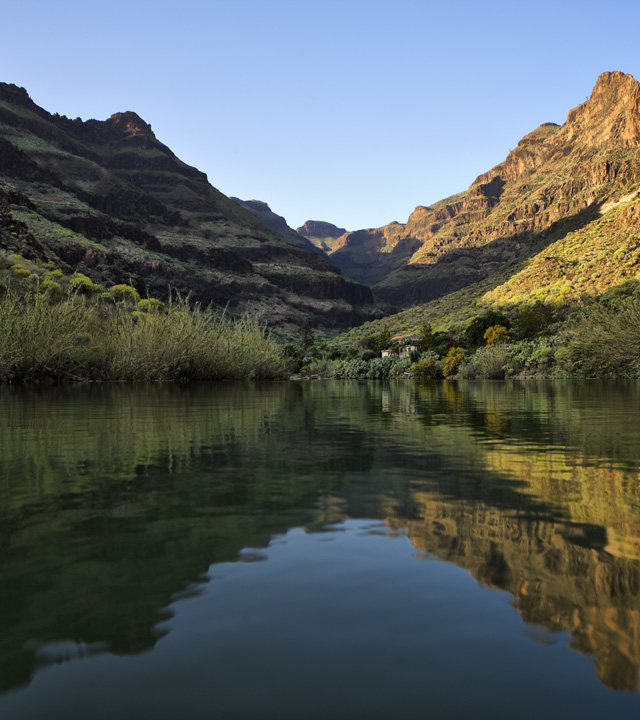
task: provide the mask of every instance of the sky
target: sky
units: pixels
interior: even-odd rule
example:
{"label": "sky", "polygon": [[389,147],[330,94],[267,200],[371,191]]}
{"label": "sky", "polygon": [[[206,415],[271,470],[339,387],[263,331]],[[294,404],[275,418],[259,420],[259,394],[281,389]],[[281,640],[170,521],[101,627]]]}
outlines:
{"label": "sky", "polygon": [[568,110],[586,100],[601,71],[620,70],[640,79],[639,0],[579,0],[421,2],[417,0],[127,0],[22,0],[3,4],[1,15],[0,80],[25,87],[34,101],[46,110],[75,118],[104,120],[116,112],[133,110],[150,123],[158,139],[184,161],[207,173],[210,183],[227,195],[265,201],[294,228],[309,219],[328,221],[351,230],[405,221],[416,205],[428,205],[468,187],[477,176],[502,161],[523,136],[544,122],[564,123]]}

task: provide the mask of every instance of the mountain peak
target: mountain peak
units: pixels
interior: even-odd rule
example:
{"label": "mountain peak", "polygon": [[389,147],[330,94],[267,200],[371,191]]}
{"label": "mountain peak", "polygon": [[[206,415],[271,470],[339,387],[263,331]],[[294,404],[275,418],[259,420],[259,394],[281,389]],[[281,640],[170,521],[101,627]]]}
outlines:
{"label": "mountain peak", "polygon": [[144,135],[156,138],[152,130],[151,125],[147,123],[136,113],[132,111],[128,111],[120,113],[115,113],[106,121],[111,127],[117,129],[127,135]]}
{"label": "mountain peak", "polygon": [[0,82],[0,99],[5,101],[12,102],[19,105],[31,104],[32,102],[30,97],[25,88],[9,83]]}
{"label": "mountain peak", "polygon": [[631,75],[617,71],[601,73],[588,100],[569,112],[563,131],[564,139],[571,140],[580,136],[580,140],[588,145],[596,147],[610,146],[632,148],[640,145],[640,83]]}

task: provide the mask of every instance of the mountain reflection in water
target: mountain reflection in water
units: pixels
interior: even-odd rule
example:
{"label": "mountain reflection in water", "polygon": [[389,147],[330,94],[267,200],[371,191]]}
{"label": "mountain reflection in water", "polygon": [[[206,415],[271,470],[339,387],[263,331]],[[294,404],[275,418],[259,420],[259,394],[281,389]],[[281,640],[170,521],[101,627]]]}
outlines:
{"label": "mountain reflection in water", "polygon": [[36,391],[0,387],[0,693],[28,685],[37,670],[62,661],[108,653],[127,656],[152,649],[171,628],[171,613],[185,598],[196,597],[216,573],[216,564],[262,560],[292,528],[334,532],[353,518],[379,520],[372,533],[406,536],[419,556],[434,557],[468,570],[481,584],[509,592],[533,639],[552,644],[555,631],[568,631],[572,648],[593,657],[598,680],[611,689],[640,691],[640,386],[634,383],[571,384],[565,383],[344,383],[320,382],[153,387],[71,387]]}

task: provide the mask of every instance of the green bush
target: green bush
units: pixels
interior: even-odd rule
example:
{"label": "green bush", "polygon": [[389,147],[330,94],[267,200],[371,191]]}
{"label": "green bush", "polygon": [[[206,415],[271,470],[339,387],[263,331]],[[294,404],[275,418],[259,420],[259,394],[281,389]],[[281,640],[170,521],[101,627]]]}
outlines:
{"label": "green bush", "polygon": [[153,298],[143,299],[138,302],[138,309],[143,312],[159,312],[163,313],[166,312],[166,305],[161,301],[157,299]]}
{"label": "green bush", "polygon": [[116,301],[127,302],[137,305],[140,301],[140,296],[136,289],[126,284],[118,284],[110,288],[108,292]]}
{"label": "green bush", "polygon": [[366,362],[370,361],[379,357],[380,357],[380,353],[374,350],[366,349],[360,354],[360,358]]}
{"label": "green bush", "polygon": [[62,270],[58,269],[51,269],[53,270],[48,270],[45,274],[45,278],[49,279],[54,278],[59,278],[63,277],[63,273]]}
{"label": "green bush", "polygon": [[329,378],[334,376],[336,365],[336,361],[332,360],[325,356],[314,359],[308,364],[306,374],[309,375],[316,375],[323,378]]}
{"label": "green bush", "polygon": [[443,373],[442,365],[436,356],[432,356],[419,360],[419,361],[412,365],[410,370],[412,377],[422,380],[442,379]]}
{"label": "green bush", "polygon": [[7,290],[0,299],[0,381],[26,381],[63,378],[119,380],[234,379],[285,377],[289,367],[281,349],[257,323],[249,319],[227,321],[215,315],[210,309],[190,308],[186,301],[179,301],[169,314],[130,312],[125,305],[115,305],[108,313],[91,298],[76,292],[54,304],[48,292],[22,296]]}
{"label": "green bush", "polygon": [[95,295],[103,291],[103,287],[100,285],[95,283],[87,276],[81,273],[76,273],[70,278],[69,285],[71,290],[79,294],[88,295]]}
{"label": "green bush", "polygon": [[473,379],[477,378],[488,379],[500,379],[505,377],[505,366],[509,358],[509,349],[506,344],[502,343],[487,347],[478,349],[468,361],[460,366],[460,374],[463,379]]}
{"label": "green bush", "polygon": [[565,335],[542,337],[520,341],[512,344],[508,348],[508,358],[505,364],[506,375],[511,375],[522,372],[526,374],[548,374],[555,365],[557,351],[565,340]]}
{"label": "green bush", "polygon": [[394,361],[390,368],[389,373],[389,378],[397,378],[402,376],[408,373],[410,373],[410,369],[413,363],[410,358],[400,359],[394,356]]}
{"label": "green bush", "polygon": [[382,380],[401,376],[411,368],[411,361],[408,359],[399,360],[398,356],[393,355],[386,357],[376,357],[370,360],[364,360],[361,358],[346,358],[335,363],[334,368],[334,377],[342,379],[371,379]]}
{"label": "green bush", "polygon": [[190,309],[186,301],[180,300],[166,315],[158,313],[140,313],[135,317],[121,306],[110,319],[110,325],[104,339],[105,373],[109,378],[127,380],[217,379],[248,379],[286,376],[287,364],[281,349],[255,321],[246,319],[229,322],[217,317],[211,310],[196,306]]}
{"label": "green bush", "polygon": [[52,299],[58,299],[63,296],[64,292],[60,284],[54,281],[49,279],[45,279],[40,283],[39,288],[41,292],[46,294]]}
{"label": "green bush", "polygon": [[31,271],[24,267],[18,265],[14,265],[12,268],[13,273],[19,276],[23,277],[27,277],[31,275]]}

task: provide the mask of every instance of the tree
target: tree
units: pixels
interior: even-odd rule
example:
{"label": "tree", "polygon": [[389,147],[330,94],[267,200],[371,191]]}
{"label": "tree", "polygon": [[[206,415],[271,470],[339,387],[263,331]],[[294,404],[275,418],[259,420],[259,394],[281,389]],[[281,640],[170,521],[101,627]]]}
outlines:
{"label": "tree", "polygon": [[514,325],[514,330],[517,336],[521,339],[528,339],[544,333],[555,318],[555,313],[553,307],[540,301],[537,301],[531,305],[523,306],[520,310],[519,315]]}
{"label": "tree", "polygon": [[507,328],[501,325],[495,325],[490,327],[485,331],[484,336],[486,343],[486,347],[492,347],[497,344],[509,342],[511,339]]}
{"label": "tree", "polygon": [[315,343],[315,340],[313,331],[308,320],[305,320],[300,327],[298,333],[301,344],[304,351],[307,351],[313,347]]}
{"label": "tree", "polygon": [[470,348],[476,348],[484,345],[484,335],[487,329],[492,326],[500,325],[506,328],[507,330],[511,328],[511,322],[508,317],[501,313],[491,310],[479,316],[476,316],[468,325],[463,334],[463,344]]}
{"label": "tree", "polygon": [[392,335],[391,330],[385,325],[379,333],[371,333],[364,338],[361,344],[364,349],[371,350],[378,354],[383,350],[389,347],[390,342]]}
{"label": "tree", "polygon": [[462,362],[466,360],[467,356],[466,351],[461,347],[452,347],[449,351],[443,361],[443,375],[447,377],[455,373]]}

